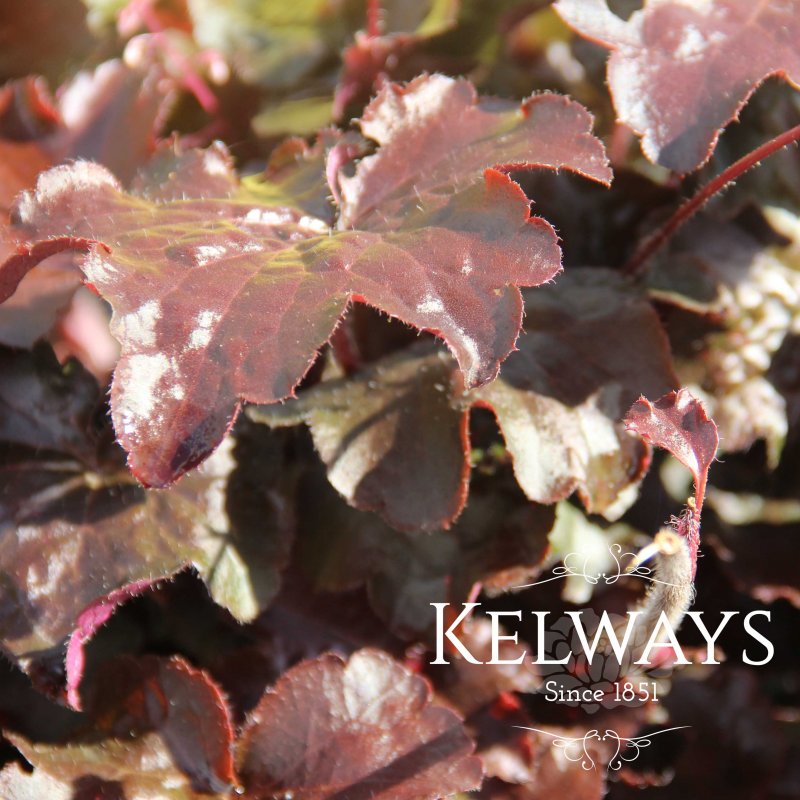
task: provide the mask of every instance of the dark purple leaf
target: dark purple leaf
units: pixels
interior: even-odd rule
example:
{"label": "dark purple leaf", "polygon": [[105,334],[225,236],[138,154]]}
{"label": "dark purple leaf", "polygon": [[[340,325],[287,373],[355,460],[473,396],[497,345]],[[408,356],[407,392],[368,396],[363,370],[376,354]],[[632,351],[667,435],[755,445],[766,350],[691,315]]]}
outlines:
{"label": "dark purple leaf", "polygon": [[290,793],[295,800],[368,800],[428,800],[479,787],[483,771],[479,760],[472,756],[473,745],[455,713],[431,704],[429,686],[381,651],[361,650],[344,662],[337,656],[327,655],[291,668],[261,700],[239,742],[237,762],[247,798]]}
{"label": "dark purple leaf", "polygon": [[[716,673],[705,680],[678,679],[664,704],[670,715],[670,724],[690,726],[678,733],[684,744],[661,756],[664,788],[650,790],[655,797],[674,800],[695,792],[699,795],[718,792],[731,800],[745,800],[776,787],[779,775],[786,770],[787,758],[791,758],[786,737],[779,724],[772,716],[765,696],[756,679],[754,672],[733,667]],[[662,749],[665,743],[653,739],[653,748]],[[641,795],[641,790],[634,788],[626,797]]]}
{"label": "dark purple leaf", "polygon": [[[783,598],[800,609],[800,585],[797,572],[794,568],[794,555],[798,530],[795,516],[794,524],[769,524],[765,522],[738,526],[726,525],[711,538],[710,546],[719,552],[721,569],[737,589],[750,594],[762,603],[771,604]],[[718,513],[731,510],[737,499],[734,495],[723,500],[713,486],[708,488],[708,503]],[[769,508],[770,500],[749,495],[738,499],[742,506],[752,509],[760,501],[765,509]],[[773,501],[776,511],[780,511],[780,501]]]}
{"label": "dark purple leaf", "polygon": [[250,418],[273,425],[309,424],[316,448],[328,468],[328,477],[334,487],[356,508],[379,512],[395,529],[409,531],[447,527],[462,510],[466,498],[469,475],[467,414],[453,402],[463,383],[454,360],[445,353],[426,346],[382,360],[353,377],[328,380],[285,405],[251,409]]}
{"label": "dark purple leaf", "polygon": [[36,774],[77,785],[90,777],[118,785],[125,800],[144,800],[168,790],[176,800],[188,800],[210,794],[226,794],[235,781],[233,769],[233,731],[228,710],[219,689],[205,674],[178,658],[162,659],[151,656],[136,660],[122,658],[109,664],[106,674],[99,674],[87,707],[96,727],[94,735],[79,735],[62,745],[35,743],[17,734],[8,734],[10,740],[33,766]]}
{"label": "dark purple leaf", "polygon": [[321,382],[285,405],[249,409],[250,417],[274,426],[307,422],[332,484],[356,508],[377,511],[398,530],[431,529],[449,525],[463,509],[467,490],[469,443],[467,425],[470,405],[486,406],[496,414],[521,487],[532,501],[551,504],[577,492],[589,511],[616,518],[628,507],[650,460],[647,447],[624,431],[621,418],[635,397],[643,392],[659,394],[676,385],[664,331],[646,298],[609,271],[573,269],[559,278],[555,286],[539,287],[527,295],[524,334],[496,380],[465,395],[455,362],[425,344],[381,360],[354,375]]}
{"label": "dark purple leaf", "polygon": [[526,502],[508,473],[496,476],[497,486],[486,480],[478,483],[462,516],[449,530],[417,534],[395,532],[375,516],[351,509],[331,489],[322,475],[313,473],[300,483],[298,494],[296,559],[316,591],[342,591],[366,584],[373,607],[394,633],[410,639],[433,633],[435,617],[431,602],[466,602],[476,584],[485,584],[488,592],[497,593],[519,584],[540,566],[548,548],[547,535],[554,523],[554,509]]}
{"label": "dark purple leaf", "polygon": [[703,503],[708,470],[715,457],[719,442],[716,426],[708,416],[702,403],[691,395],[688,390],[682,389],[677,392],[672,392],[652,402],[643,396],[630,408],[625,421],[629,429],[639,434],[657,446],[668,451],[691,471],[695,483],[696,495],[696,505],[699,512]]}
{"label": "dark purple leaf", "polygon": [[91,417],[101,400],[97,383],[77,362],[71,361],[60,367],[50,347],[42,346],[27,354],[0,348],[0,440],[37,449],[57,451],[90,461],[92,456]]}
{"label": "dark purple leaf", "polygon": [[83,678],[85,665],[85,646],[100,627],[107,623],[119,605],[149,589],[154,585],[154,580],[142,579],[112,591],[107,595],[96,600],[82,611],[75,622],[75,628],[71,634],[67,647],[65,661],[66,683],[66,698],[69,705],[79,711],[83,705],[79,691],[80,683]]}
{"label": "dark purple leaf", "polygon": [[616,518],[634,501],[634,489],[649,466],[649,453],[625,433],[621,420],[631,401],[642,392],[660,393],[676,385],[668,344],[656,313],[642,295],[610,271],[573,269],[559,278],[555,286],[531,292],[527,298],[525,330],[516,352],[506,363],[498,380],[473,392],[473,401],[493,409],[514,461],[515,474],[527,497],[539,503],[553,503],[577,492],[588,511]]}
{"label": "dark purple leaf", "polygon": [[87,433],[87,420],[98,402],[98,389],[89,392],[89,377],[72,361],[72,374],[65,374],[52,357],[43,359],[39,352],[5,354],[5,367],[0,375],[0,402],[5,404],[19,381],[26,382],[28,398],[41,398],[41,425],[24,427],[24,411],[17,402],[4,408],[2,438],[16,444],[3,446],[0,472],[2,479],[0,494],[0,636],[7,651],[25,660],[59,645],[77,627],[67,666],[69,690],[74,701],[80,674],[82,644],[108,617],[118,603],[156,580],[193,565],[205,580],[214,599],[243,621],[253,619],[277,593],[280,569],[286,564],[293,528],[283,495],[281,442],[274,438],[257,437],[255,447],[229,439],[207,464],[169,491],[148,491],[139,486],[122,465],[122,452],[107,442],[107,431],[99,431],[93,452],[90,439],[82,452],[78,432]]}

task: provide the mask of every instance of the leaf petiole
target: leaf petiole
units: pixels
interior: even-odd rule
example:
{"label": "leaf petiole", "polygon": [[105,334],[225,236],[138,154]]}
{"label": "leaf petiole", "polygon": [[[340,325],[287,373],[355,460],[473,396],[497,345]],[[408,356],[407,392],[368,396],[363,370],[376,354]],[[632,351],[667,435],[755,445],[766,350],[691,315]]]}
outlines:
{"label": "leaf petiole", "polygon": [[768,141],[735,162],[702,187],[691,197],[679,206],[677,210],[654,232],[645,238],[623,268],[623,272],[630,276],[637,276],[648,262],[691,217],[712,197],[765,158],[800,139],[800,124]]}

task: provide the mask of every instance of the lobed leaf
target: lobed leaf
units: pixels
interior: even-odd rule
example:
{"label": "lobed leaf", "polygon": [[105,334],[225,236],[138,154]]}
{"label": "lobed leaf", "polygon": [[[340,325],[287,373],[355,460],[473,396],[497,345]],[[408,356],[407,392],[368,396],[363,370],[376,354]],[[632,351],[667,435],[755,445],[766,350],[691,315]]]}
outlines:
{"label": "lobed leaf", "polygon": [[[230,439],[204,467],[172,490],[148,492],[135,483],[123,466],[121,452],[100,434],[93,453],[74,445],[98,402],[97,393],[85,392],[91,379],[72,361],[64,375],[52,355],[42,362],[41,352],[4,354],[6,368],[0,377],[0,407],[5,424],[0,437],[15,446],[4,445],[0,462],[3,489],[0,502],[0,638],[6,651],[25,661],[60,644],[77,627],[67,664],[70,698],[74,703],[81,674],[83,644],[120,603],[156,580],[193,565],[205,580],[214,598],[241,620],[250,620],[262,610],[277,591],[280,571],[286,562],[293,528],[284,512],[279,488],[281,473],[275,466],[280,446],[261,439],[257,455]],[[23,411],[13,399],[14,386],[42,384],[37,391],[49,425],[24,427],[16,422]],[[54,410],[66,386],[75,390],[59,411]]]}
{"label": "lobed leaf", "polygon": [[652,402],[642,396],[631,408],[625,420],[629,429],[645,437],[655,445],[668,451],[691,471],[695,484],[698,511],[702,508],[708,471],[717,451],[719,441],[716,426],[708,416],[703,405],[686,390],[682,389],[677,392],[672,392]]}
{"label": "lobed leaf", "polygon": [[102,736],[80,737],[61,745],[34,743],[17,734],[7,733],[8,738],[34,767],[37,782],[47,782],[44,776],[79,787],[89,780],[115,787],[126,800],[142,800],[156,796],[167,796],[176,800],[190,800],[213,793],[226,794],[235,781],[233,769],[233,732],[229,713],[218,688],[205,674],[176,657],[165,659],[149,656],[137,660],[121,658],[111,663],[105,675],[99,675],[89,712]]}
{"label": "lobed leaf", "polygon": [[[677,178],[662,186],[625,171],[637,166],[633,135],[610,111],[601,77],[605,52],[569,36],[543,0],[33,0],[0,5],[0,71],[61,73],[124,44],[126,61],[156,65],[147,76],[116,61],[68,82],[52,101],[35,78],[0,88],[0,294],[16,293],[0,309],[0,341],[27,348],[44,333],[54,344],[25,353],[0,349],[0,650],[0,797],[10,800],[194,800],[202,797],[298,800],[631,798],[646,787],[657,797],[800,797],[800,745],[790,723],[796,696],[794,641],[800,610],[794,563],[800,397],[796,220],[786,211],[778,234],[751,208],[729,225],[713,221],[664,256],[656,309],[642,289],[608,270],[624,263],[630,240],[681,193]],[[650,457],[651,444],[619,421],[636,396],[657,397],[678,385],[699,386],[729,448],[752,448],[715,466],[696,607],[709,612],[770,604],[774,659],[761,673],[736,666],[754,642],[738,623],[718,637],[719,665],[666,682],[661,703],[582,714],[545,698],[542,674],[526,657],[521,664],[432,664],[433,601],[480,600],[484,610],[521,609],[499,651],[514,659],[537,642],[535,610],[563,611],[586,603],[619,615],[648,587],[625,580],[596,592],[582,577],[546,582],[543,569],[580,550],[601,578],[616,541],[638,550],[637,530],[587,519],[567,495],[612,520],[630,506]],[[608,26],[606,42],[635,28],[643,38],[616,46],[640,65],[634,107],[686,112],[688,98],[701,97],[674,152],[707,152],[702,124],[755,88],[736,71],[783,58],[782,45],[728,37],[734,49],[719,59],[715,41],[694,62],[692,51],[722,9],[746,10],[753,40],[765,20],[799,1],[564,0],[587,28]],[[114,326],[127,349],[114,386],[114,418],[138,475],[166,485],[200,460],[199,468],[168,489],[145,489],[132,477],[109,424],[104,386],[115,358],[96,370],[100,387],[71,359],[69,324],[108,337],[107,303],[92,295],[98,317],[73,313],[52,327],[81,272],[114,304]],[[579,106],[543,95],[522,105],[475,97],[469,84],[433,75],[400,87],[385,83],[439,70],[473,76],[485,90],[513,96],[556,85],[595,106],[606,124],[617,175],[613,194],[580,178],[610,175]],[[635,419],[706,478],[705,421],[677,407],[643,402]],[[718,158],[796,124],[792,92],[778,80],[749,103]],[[313,146],[295,138],[276,148],[263,174],[240,178],[222,147],[184,152],[167,141],[151,157],[153,133],[177,129],[198,145],[217,135],[232,143],[245,175],[284,129],[310,134],[333,114],[349,131],[323,131]],[[788,150],[727,199],[795,203],[796,166]],[[458,629],[481,662],[491,657],[491,624],[478,616]],[[277,432],[243,419],[217,448],[243,397],[267,401],[249,411],[271,423],[310,427]],[[667,503],[653,479],[628,522],[654,525]],[[673,500],[690,495],[688,470],[669,457],[660,475]],[[696,545],[703,486],[672,525]],[[11,210],[14,196],[50,164],[77,156],[92,159],[51,172]],[[88,54],[81,1],[110,35]],[[531,215],[530,199],[565,241],[566,274],[550,287],[560,259],[554,232]],[[615,754],[619,738],[686,725]],[[569,761],[565,741],[584,742],[589,762]],[[351,114],[375,87],[382,90],[358,123]],[[682,383],[676,380],[661,323],[669,330]],[[525,325],[518,287],[542,281],[525,299]],[[626,22],[606,11],[645,7]],[[184,90],[167,119],[163,97]],[[680,638],[698,662],[697,635]],[[340,58],[366,14],[367,30]],[[668,73],[667,91],[647,94]],[[325,341],[326,358],[308,367]]]}
{"label": "lobed leaf", "polygon": [[312,588],[318,592],[347,590],[366,585],[372,607],[394,633],[412,639],[431,636],[436,622],[431,602],[466,602],[479,583],[490,593],[498,593],[523,582],[538,569],[548,549],[548,533],[554,524],[554,509],[527,502],[506,474],[495,475],[496,486],[479,481],[463,514],[450,530],[428,533],[399,533],[388,528],[379,518],[349,508],[324,479],[324,475],[313,472],[298,483],[297,506],[297,545],[295,551],[300,571],[308,577]]}
{"label": "lobed leaf", "polygon": [[795,1],[754,3],[749,0],[706,0],[701,3],[688,0],[649,0],[626,21],[612,12],[607,0],[559,0],[554,6],[567,23],[583,35],[613,50],[608,62],[608,79],[618,116],[642,136],[642,147],[648,159],[683,174],[699,168],[710,158],[722,128],[735,119],[755,89],[769,76],[780,76],[796,88],[800,87],[800,57],[796,44],[800,36],[800,5]]}
{"label": "lobed leaf", "polygon": [[663,396],[654,402],[642,397],[630,408],[625,420],[628,429],[638,433],[658,447],[665,449],[689,469],[693,476],[695,493],[687,505],[687,513],[675,522],[678,532],[688,538],[693,564],[693,578],[695,569],[700,532],[700,516],[704,502],[708,471],[716,455],[719,443],[719,438],[716,426],[708,416],[705,407],[686,388]]}
{"label": "lobed leaf", "polygon": [[621,515],[635,498],[633,490],[649,467],[650,453],[628,437],[620,421],[628,405],[643,387],[651,387],[656,394],[677,384],[665,335],[653,308],[637,290],[608,270],[570,270],[555,285],[528,295],[525,335],[520,340],[518,352],[508,359],[498,380],[473,392],[474,402],[493,409],[512,457],[517,480],[529,498],[540,503],[555,503],[576,491],[587,510],[614,519]]}
{"label": "lobed leaf", "polygon": [[[555,169],[565,168],[608,185],[612,176],[603,149],[590,133],[592,118],[580,105],[569,99],[547,94],[533,96],[518,107],[510,102],[479,100],[470,82],[435,75],[419,77],[404,86],[389,83],[366,108],[358,125],[365,136],[380,145],[376,153],[361,160],[353,177],[340,176],[342,197],[339,227],[384,228],[406,216],[417,217],[422,210],[447,209],[447,190],[466,190],[487,167],[503,172],[544,167]],[[484,265],[464,263],[467,252],[462,253],[463,274],[469,276]],[[486,183],[492,183],[491,173],[485,174]]]}
{"label": "lobed leaf", "polygon": [[329,481],[356,509],[379,512],[396,529],[406,531],[447,527],[460,514],[466,500],[469,474],[467,414],[452,401],[463,382],[452,357],[426,345],[391,357],[386,357],[352,377],[328,380],[302,394],[297,400],[280,405],[248,409],[249,418],[275,426],[292,425],[304,422],[309,425],[317,451],[328,468]]}
{"label": "lobed leaf", "polygon": [[[14,237],[8,229],[8,212],[15,196],[22,190],[33,188],[37,175],[57,163],[80,157],[99,161],[126,183],[155,149],[155,133],[170,102],[171,93],[156,71],[145,72],[130,68],[117,59],[101,63],[93,72],[80,72],[62,88],[54,106],[41,80],[18,81],[4,87],[0,96],[0,259],[13,258],[17,253]],[[30,347],[41,336],[47,334],[66,308],[81,280],[70,253],[62,253],[49,258],[16,286],[17,276],[0,290],[0,294],[14,293],[0,308],[0,342],[9,346]]]}
{"label": "lobed leaf", "polygon": [[589,511],[617,518],[633,499],[632,488],[639,482],[649,463],[649,450],[623,430],[620,420],[632,400],[643,391],[659,394],[676,384],[665,336],[656,315],[645,297],[608,270],[571,269],[553,286],[541,287],[527,296],[524,334],[496,380],[467,394],[453,361],[425,344],[379,360],[355,375],[324,381],[285,405],[249,409],[249,417],[275,426],[307,422],[332,484],[356,508],[376,511],[398,530],[433,529],[451,524],[465,506],[469,473],[468,415],[470,406],[489,407],[498,418],[519,484],[531,500],[549,505],[577,492]]}
{"label": "lobed leaf", "polygon": [[431,75],[401,87],[388,85],[364,113],[363,130],[381,144],[377,153],[361,161],[353,178],[340,177],[343,201],[337,231],[304,210],[304,198],[266,188],[268,204],[246,187],[212,198],[204,187],[237,183],[222,146],[176,159],[173,172],[126,193],[105,169],[82,161],[41,175],[35,192],[22,195],[14,208],[15,225],[26,243],[0,267],[0,282],[4,295],[39,258],[39,250],[84,249],[83,273],[115,310],[111,329],[123,347],[111,392],[114,426],[135,475],[146,485],[164,486],[206,458],[233,423],[240,399],[269,404],[290,395],[352,300],[363,300],[421,329],[436,331],[454,352],[470,386],[490,380],[513,346],[521,321],[520,285],[537,285],[553,277],[560,267],[555,234],[547,222],[531,217],[527,198],[501,168],[566,167],[606,182],[610,177],[600,143],[588,133],[592,118],[576,103],[554,96],[536,96],[522,106],[477,100],[469,83]]}
{"label": "lobed leaf", "polygon": [[268,793],[289,793],[297,800],[390,798],[394,800],[430,800],[479,787],[483,771],[479,760],[471,755],[474,746],[454,712],[431,704],[429,685],[382,652],[368,649],[356,652],[346,663],[330,653],[290,669],[262,699],[238,742],[237,763],[248,797],[260,797]]}

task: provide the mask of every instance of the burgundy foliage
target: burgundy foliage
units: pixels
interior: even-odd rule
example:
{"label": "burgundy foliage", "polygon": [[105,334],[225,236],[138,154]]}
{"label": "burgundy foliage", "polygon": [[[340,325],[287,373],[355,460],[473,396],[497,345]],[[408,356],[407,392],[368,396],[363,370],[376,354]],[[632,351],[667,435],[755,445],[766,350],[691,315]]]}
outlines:
{"label": "burgundy foliage", "polygon": [[192,798],[226,791],[234,782],[232,750],[233,732],[228,710],[219,689],[205,674],[178,658],[162,659],[150,656],[137,660],[122,659],[110,665],[105,675],[98,675],[88,714],[104,737],[77,737],[66,747],[32,743],[17,734],[11,737],[14,744],[27,759],[36,763],[39,770],[56,780],[77,785],[87,776],[117,785],[122,797],[146,797],[149,792],[160,791],[165,784],[173,786],[179,797]]}
{"label": "burgundy foliage", "polygon": [[[369,800],[597,800],[800,797],[797,543],[800,539],[800,152],[783,146],[800,136],[797,0],[296,0],[9,0],[0,4],[0,792],[1,800]],[[740,612],[713,644],[717,662],[658,676],[659,700],[588,709],[547,698],[548,668],[533,662],[540,638],[534,611],[624,614],[647,596],[648,584],[600,567],[595,582],[574,573],[572,555],[637,551],[665,524],[688,539],[695,562],[692,610]],[[747,664],[743,616],[768,610],[773,659],[758,667]],[[447,639],[439,662],[435,603],[451,603],[442,618],[480,663],[472,663]],[[677,642],[691,658],[706,650],[695,627],[682,625]],[[601,659],[605,686],[619,680],[619,664]],[[491,612],[503,612],[496,664]],[[615,745],[668,728],[641,748]],[[481,606],[456,624],[458,609],[469,601]]]}
{"label": "burgundy foliage", "polygon": [[[482,107],[467,83],[431,76],[403,87],[389,86],[368,107],[361,122],[362,132],[381,145],[377,153],[361,161],[353,177],[340,177],[342,203],[335,233],[326,219],[310,216],[290,182],[271,204],[261,201],[257,190],[240,189],[226,152],[218,146],[198,155],[177,159],[168,177],[150,173],[129,196],[106,170],[81,162],[42,174],[33,193],[22,195],[12,212],[20,249],[0,269],[2,294],[10,295],[23,275],[43,256],[66,249],[89,249],[82,266],[86,278],[111,304],[116,316],[111,328],[123,346],[112,389],[112,414],[132,470],[146,485],[163,486],[206,458],[234,422],[239,398],[265,403],[289,396],[352,298],[362,300],[418,327],[436,331],[451,347],[471,386],[492,379],[518,334],[522,302],[516,285],[536,285],[554,277],[560,265],[553,229],[529,212],[527,199],[506,173],[512,168],[567,167],[602,181],[610,177],[600,144],[588,133],[591,119],[576,103],[550,96],[535,97],[520,108],[507,104]],[[276,349],[251,350],[245,344],[252,340],[274,342]],[[508,159],[493,167],[497,145]],[[267,181],[262,191],[274,195],[281,190]],[[457,175],[451,160],[463,151]],[[458,135],[444,134],[457,121]]]}
{"label": "burgundy foliage", "polygon": [[[588,511],[616,516],[626,509],[621,495],[639,482],[649,462],[649,451],[640,439],[626,435],[619,420],[637,394],[659,395],[675,385],[667,344],[657,318],[645,297],[605,270],[574,270],[552,285],[526,295],[524,333],[497,381],[467,393],[454,361],[424,345],[378,361],[356,375],[324,381],[286,405],[253,409],[250,417],[276,426],[306,421],[334,486],[357,508],[378,511],[398,530],[426,529],[449,525],[465,506],[469,473],[468,413],[470,406],[490,408],[496,415],[521,488],[531,500],[549,505],[577,491]],[[591,356],[599,338],[609,343],[612,355],[600,366]],[[559,373],[559,363],[575,364],[568,376]]]}
{"label": "burgundy foliage", "polygon": [[[476,788],[481,784],[482,769],[480,760],[471,755],[473,745],[454,712],[430,704],[430,691],[425,682],[379,651],[361,650],[352,655],[346,664],[337,656],[327,655],[298,666],[286,673],[260,702],[241,737],[237,758],[239,770],[253,797],[284,792],[302,800],[336,797],[346,800],[389,797],[395,800],[431,800],[442,795]],[[285,736],[289,727],[296,733]]]}
{"label": "burgundy foliage", "polygon": [[[169,83],[156,69],[135,70],[115,60],[101,64],[93,72],[81,72],[66,85],[55,103],[51,100],[43,80],[19,80],[5,86],[0,97],[0,209],[3,225],[0,235],[0,253],[5,259],[15,248],[6,224],[13,199],[22,190],[34,187],[37,175],[48,167],[68,159],[85,158],[101,162],[123,181],[128,181],[153,152],[156,145],[156,132],[170,103],[171,91]],[[80,276],[69,253],[51,256],[39,268],[24,278],[13,296],[0,307],[0,341],[8,346],[29,347],[40,337],[47,334],[65,310],[80,281]]]}
{"label": "burgundy foliage", "polygon": [[[293,528],[277,497],[271,495],[282,479],[276,473],[273,486],[247,487],[233,472],[252,469],[253,460],[231,440],[213,459],[174,489],[147,493],[125,471],[123,456],[106,427],[93,428],[93,415],[101,401],[95,381],[74,360],[61,368],[45,347],[31,353],[2,351],[3,377],[0,404],[3,419],[0,440],[8,445],[2,462],[3,492],[0,501],[0,523],[4,544],[0,554],[4,578],[0,599],[2,638],[7,651],[27,658],[56,646],[74,629],[66,660],[69,700],[77,706],[77,685],[81,677],[82,645],[124,599],[140,592],[155,580],[192,565],[205,577],[213,596],[240,619],[253,619],[278,589],[278,571],[286,561]],[[250,513],[225,508],[227,487],[233,481]],[[258,454],[262,462],[276,455],[275,449]],[[13,533],[25,529],[24,538]],[[238,466],[239,458],[250,466]]]}
{"label": "burgundy foliage", "polygon": [[721,129],[735,119],[753,92],[769,76],[780,76],[796,87],[800,84],[800,57],[796,46],[800,33],[800,6],[795,1],[754,3],[749,0],[713,0],[696,4],[675,0],[647,2],[626,21],[610,10],[607,0],[558,0],[555,6],[564,19],[581,34],[613,50],[608,62],[608,79],[619,119],[642,136],[642,149],[650,160],[681,173],[693,172],[710,158]]}
{"label": "burgundy foliage", "polygon": [[716,426],[708,416],[704,406],[687,389],[667,394],[653,402],[642,396],[629,410],[625,420],[629,429],[638,433],[655,445],[668,451],[691,471],[694,482],[694,497],[690,498],[686,514],[677,524],[679,532],[689,538],[693,557],[696,561],[700,532],[700,516],[705,499],[708,471],[716,455],[719,443],[719,437]]}

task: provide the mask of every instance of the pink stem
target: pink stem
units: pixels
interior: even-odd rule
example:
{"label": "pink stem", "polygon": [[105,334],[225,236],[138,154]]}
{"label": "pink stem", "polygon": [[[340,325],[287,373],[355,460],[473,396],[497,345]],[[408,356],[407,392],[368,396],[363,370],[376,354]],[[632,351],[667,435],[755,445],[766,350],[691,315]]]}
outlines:
{"label": "pink stem", "polygon": [[760,146],[734,163],[702,187],[690,198],[681,205],[665,223],[643,241],[623,269],[624,273],[633,276],[637,276],[653,255],[658,252],[680,227],[684,224],[712,197],[730,183],[764,159],[786,146],[800,139],[800,124],[784,132]]}
{"label": "pink stem", "polygon": [[367,7],[366,17],[367,35],[371,38],[379,36],[381,32],[380,18],[381,6],[380,0],[368,0]]}
{"label": "pink stem", "polygon": [[344,319],[331,336],[330,342],[336,361],[346,374],[351,374],[357,371],[362,366],[362,362],[358,349],[357,344],[347,323]]}
{"label": "pink stem", "polygon": [[195,70],[190,61],[179,49],[175,47],[160,22],[151,5],[145,2],[138,9],[142,19],[164,49],[180,67],[183,72],[182,80],[185,86],[195,97],[203,110],[210,115],[215,115],[219,109],[219,104],[215,95],[209,88],[199,73]]}
{"label": "pink stem", "polygon": [[608,154],[609,160],[614,167],[623,166],[627,160],[628,151],[633,137],[633,132],[628,126],[621,123],[616,123],[612,131],[608,147]]}

